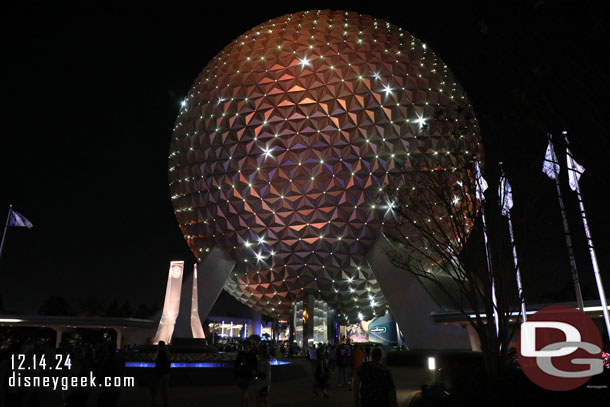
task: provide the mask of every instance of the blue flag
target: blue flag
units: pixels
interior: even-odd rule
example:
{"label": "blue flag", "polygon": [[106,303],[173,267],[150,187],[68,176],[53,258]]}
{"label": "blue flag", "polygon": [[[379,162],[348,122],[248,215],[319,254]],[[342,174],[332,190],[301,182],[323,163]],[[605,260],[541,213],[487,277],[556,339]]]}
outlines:
{"label": "blue flag", "polygon": [[9,221],[8,226],[17,227],[26,227],[29,229],[33,227],[33,225],[28,219],[11,209],[10,212],[9,217]]}

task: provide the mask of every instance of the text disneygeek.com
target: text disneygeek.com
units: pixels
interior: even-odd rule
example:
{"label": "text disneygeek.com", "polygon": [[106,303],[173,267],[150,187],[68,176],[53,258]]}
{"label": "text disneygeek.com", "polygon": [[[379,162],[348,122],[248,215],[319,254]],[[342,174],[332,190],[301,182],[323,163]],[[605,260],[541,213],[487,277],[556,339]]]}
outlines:
{"label": "text disneygeek.com", "polygon": [[67,390],[75,388],[112,388],[135,387],[135,382],[134,377],[123,377],[119,376],[109,377],[103,377],[99,378],[93,375],[91,371],[88,376],[34,376],[24,375],[19,372],[13,372],[8,381],[9,388],[36,388],[58,390]]}

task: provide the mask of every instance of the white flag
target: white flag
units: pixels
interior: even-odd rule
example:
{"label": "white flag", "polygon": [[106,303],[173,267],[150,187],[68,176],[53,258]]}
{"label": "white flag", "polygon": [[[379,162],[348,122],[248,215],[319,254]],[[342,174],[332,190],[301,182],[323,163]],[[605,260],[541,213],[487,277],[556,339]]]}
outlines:
{"label": "white flag", "polygon": [[512,191],[511,187],[506,177],[502,175],[500,180],[500,184],[498,188],[498,192],[500,199],[500,204],[502,208],[502,215],[506,216],[510,210],[513,206],[513,202]]}
{"label": "white flag", "polygon": [[567,164],[570,188],[575,192],[578,188],[578,182],[582,174],[586,169],[575,161],[568,147],[566,151]]}
{"label": "white flag", "polygon": [[10,212],[9,217],[9,221],[8,226],[17,227],[26,227],[29,229],[33,227],[32,223],[22,215],[18,213],[11,209]]}
{"label": "white flag", "polygon": [[552,142],[550,139],[546,151],[542,170],[550,179],[556,179],[556,178],[560,171],[560,166],[555,153]]}
{"label": "white flag", "polygon": [[485,179],[482,177],[478,161],[475,161],[476,175],[475,174],[476,190],[476,197],[481,201],[485,201],[484,192],[488,189],[488,185]]}

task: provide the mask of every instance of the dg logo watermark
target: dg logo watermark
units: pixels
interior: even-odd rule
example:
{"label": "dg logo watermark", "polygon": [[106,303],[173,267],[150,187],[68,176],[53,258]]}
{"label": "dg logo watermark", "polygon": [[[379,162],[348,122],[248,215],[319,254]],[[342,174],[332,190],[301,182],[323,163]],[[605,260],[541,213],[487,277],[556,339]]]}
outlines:
{"label": "dg logo watermark", "polygon": [[602,373],[604,368],[602,358],[602,341],[599,329],[589,317],[579,310],[571,307],[563,306],[551,306],[542,309],[530,317],[527,322],[522,324],[518,348],[518,357],[521,368],[528,378],[538,385],[548,390],[559,391],[571,390],[584,384],[593,376]]}

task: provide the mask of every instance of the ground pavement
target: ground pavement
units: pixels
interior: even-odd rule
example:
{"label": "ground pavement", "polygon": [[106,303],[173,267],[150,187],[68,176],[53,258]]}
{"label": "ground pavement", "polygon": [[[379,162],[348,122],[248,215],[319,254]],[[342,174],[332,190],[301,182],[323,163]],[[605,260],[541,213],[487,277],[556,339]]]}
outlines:
{"label": "ground pavement", "polygon": [[[315,396],[313,392],[314,379],[313,374],[297,379],[272,383],[269,399],[272,407],[294,407],[353,406],[353,393],[345,387],[337,387],[337,370],[330,377],[329,399]],[[228,406],[239,406],[239,391],[234,384],[217,386],[185,387],[170,387],[170,404],[175,407]],[[426,369],[401,367],[390,367],[396,387],[399,406],[406,406],[414,392],[419,390],[422,383],[426,383],[429,378],[429,373]],[[150,406],[151,398],[148,388],[134,388],[136,389],[125,390],[121,398],[120,406]],[[254,395],[252,393],[250,406],[256,406]],[[307,373],[312,371],[307,365]],[[296,363],[305,363],[305,361],[296,361]]]}
{"label": "ground pavement", "polygon": [[[307,364],[305,368],[309,375],[301,378],[272,383],[269,399],[271,407],[319,407],[330,406],[334,407],[353,406],[353,393],[345,387],[337,387],[338,376],[336,369],[331,375],[329,382],[329,398],[315,396],[313,392],[314,378],[309,365],[306,360],[293,360],[293,363]],[[192,386],[170,386],[170,402],[172,407],[224,407],[239,406],[239,391],[236,385],[232,383],[224,385]],[[429,381],[429,373],[425,368],[391,367],[390,369],[396,386],[399,406],[407,406],[412,395],[420,389],[421,384]],[[123,389],[121,395],[119,403],[119,407],[151,407],[151,396],[149,387],[136,387],[129,389]],[[59,395],[56,393],[38,398],[37,407],[49,407],[60,406]],[[97,407],[97,395],[94,390],[87,403],[86,407]],[[251,395],[249,407],[256,407],[255,394]]]}

